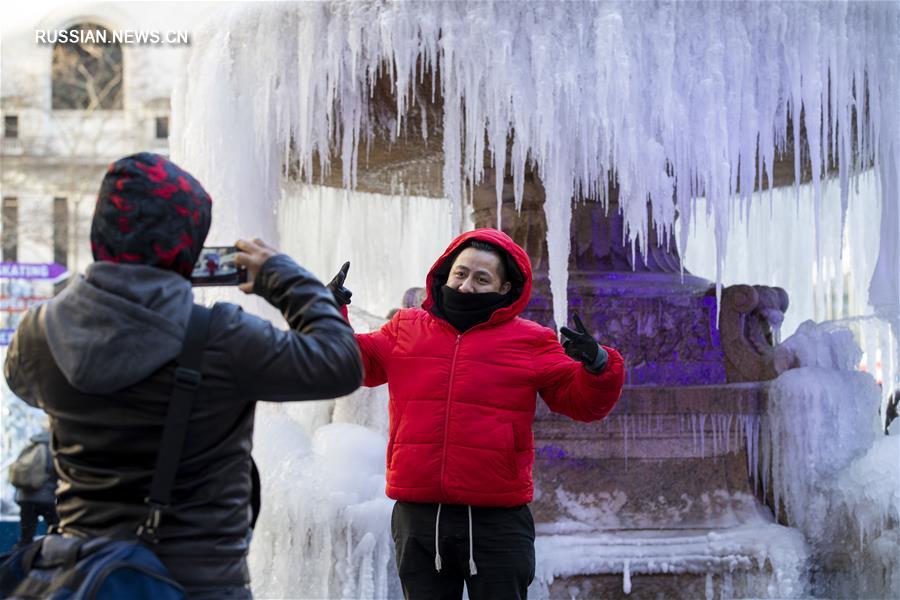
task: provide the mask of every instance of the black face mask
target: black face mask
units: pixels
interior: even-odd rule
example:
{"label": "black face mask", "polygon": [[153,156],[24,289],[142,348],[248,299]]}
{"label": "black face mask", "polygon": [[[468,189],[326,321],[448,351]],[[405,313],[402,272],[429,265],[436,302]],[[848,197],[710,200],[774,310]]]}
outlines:
{"label": "black face mask", "polygon": [[441,312],[448,322],[461,332],[464,332],[475,325],[486,322],[496,310],[510,304],[512,300],[510,293],[502,294],[496,292],[476,293],[462,293],[444,284],[440,289],[441,294],[437,300]]}

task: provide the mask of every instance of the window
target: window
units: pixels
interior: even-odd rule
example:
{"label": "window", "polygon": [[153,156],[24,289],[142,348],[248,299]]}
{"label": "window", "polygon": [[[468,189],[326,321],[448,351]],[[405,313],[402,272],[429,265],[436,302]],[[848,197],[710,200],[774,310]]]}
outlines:
{"label": "window", "polygon": [[8,115],[4,117],[4,137],[10,139],[14,139],[18,138],[18,115]]}
{"label": "window", "polygon": [[155,135],[156,139],[167,139],[169,136],[169,120],[168,116],[160,116],[155,118],[156,131]]}
{"label": "window", "polygon": [[[79,40],[78,43],[56,43],[53,48],[51,76],[52,80],[52,109],[57,110],[121,110],[123,106],[123,58],[121,46],[113,41],[112,32],[97,24],[83,23],[68,28],[70,32],[81,31],[81,36],[76,33],[66,36],[70,40]],[[101,41],[95,44],[93,40]]]}
{"label": "window", "polygon": [[4,197],[2,201],[2,223],[3,227],[2,232],[2,258],[3,262],[17,262],[17,256],[19,214],[17,197]]}
{"label": "window", "polygon": [[53,238],[54,262],[64,266],[68,266],[69,228],[69,215],[67,198],[63,197],[57,197],[53,199]]}

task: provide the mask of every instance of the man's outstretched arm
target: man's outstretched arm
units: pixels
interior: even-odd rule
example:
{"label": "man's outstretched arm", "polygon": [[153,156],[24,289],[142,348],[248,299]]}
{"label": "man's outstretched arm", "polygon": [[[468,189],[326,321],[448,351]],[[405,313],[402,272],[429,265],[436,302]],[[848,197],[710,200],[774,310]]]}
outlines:
{"label": "man's outstretched arm", "polygon": [[362,377],[362,366],[358,348],[351,329],[338,311],[329,292],[321,282],[286,255],[280,254],[259,240],[251,242],[241,240],[237,245],[242,251],[236,262],[248,270],[248,282],[241,285],[242,292],[259,294],[282,313],[290,328],[285,331],[262,319],[245,313],[233,305],[217,305],[218,310],[226,310],[223,330],[210,333],[218,337],[231,355],[239,384],[248,396],[262,400],[294,400],[331,398],[348,394],[359,387]]}
{"label": "man's outstretched arm", "polygon": [[[582,338],[575,348],[569,342],[565,351],[552,331],[548,329],[539,346],[535,361],[536,384],[540,394],[552,411],[562,414],[579,421],[593,421],[602,419],[611,411],[620,397],[625,375],[624,360],[616,350],[610,347],[598,346],[595,353],[585,351],[587,345],[586,338]],[[579,333],[585,333],[578,319]],[[567,356],[566,350],[579,359]],[[600,359],[605,355],[605,365]],[[577,346],[582,352],[574,352]]]}

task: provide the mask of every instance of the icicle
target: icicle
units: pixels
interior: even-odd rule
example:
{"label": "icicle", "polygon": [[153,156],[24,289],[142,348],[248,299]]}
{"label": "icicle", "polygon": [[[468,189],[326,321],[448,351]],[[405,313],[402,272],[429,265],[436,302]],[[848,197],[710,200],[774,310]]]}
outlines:
{"label": "icicle", "polygon": [[712,453],[713,457],[718,458],[718,427],[717,427],[719,415],[712,415],[711,424],[711,439],[713,448]]}
{"label": "icicle", "polygon": [[729,570],[723,573],[721,592],[720,597],[724,600],[730,600],[734,597],[733,578],[732,572]]}
{"label": "icicle", "polygon": [[630,560],[625,560],[623,564],[623,592],[625,595],[629,595],[632,589],[632,585],[630,567]]}
{"label": "icicle", "polygon": [[573,179],[565,158],[561,156],[556,158],[543,174],[546,193],[544,209],[547,220],[547,241],[550,285],[553,302],[553,314],[557,329],[568,322],[567,284],[568,280],[568,262],[571,242],[570,227],[572,211]]}
{"label": "icicle", "polygon": [[[444,190],[459,221],[464,177],[471,187],[483,176],[485,129],[497,169],[504,169],[506,139],[513,137],[511,170],[517,209],[521,206],[525,164],[530,155],[548,192],[547,213],[555,319],[564,322],[569,204],[575,191],[603,196],[609,174],[616,173],[628,237],[645,253],[649,244],[646,200],[651,199],[651,219],[663,236],[674,230],[675,196],[684,221],[695,218],[694,200],[704,196],[716,230],[717,284],[721,282],[731,224],[733,195],[740,190],[739,205],[750,211],[754,177],[772,184],[775,150],[784,148],[789,115],[792,122],[796,185],[806,149],[810,158],[814,205],[823,206],[822,171],[836,153],[841,181],[841,214],[846,213],[850,177],[874,161],[880,179],[884,228],[878,271],[871,279],[871,302],[900,328],[900,251],[889,239],[898,226],[898,173],[900,169],[897,128],[895,61],[900,13],[896,3],[724,5],[704,2],[658,6],[639,3],[541,4],[524,11],[502,2],[477,2],[363,5],[334,2],[236,9],[227,24],[197,38],[189,63],[192,81],[180,85],[173,99],[173,153],[206,180],[224,172],[240,176],[256,171],[256,190],[275,191],[290,140],[304,177],[310,177],[315,155],[327,174],[332,148],[341,154],[344,185],[356,185],[359,141],[371,139],[374,118],[368,105],[376,76],[385,73],[396,95],[391,135],[403,134],[406,112],[417,102],[410,87],[427,71],[440,75],[431,92],[444,95]],[[255,148],[256,169],[247,169],[228,148]],[[212,94],[223,100],[213,111],[203,99]],[[820,257],[822,248],[821,227],[814,227]],[[801,146],[800,127],[806,131],[806,146]],[[229,144],[215,142],[227,133]],[[239,189],[223,182],[223,190]]]}
{"label": "icicle", "polygon": [[452,77],[445,73],[444,78],[445,93],[448,99],[445,106],[443,132],[443,144],[445,159],[443,171],[444,189],[444,195],[451,200],[451,215],[454,236],[461,232],[462,207],[461,156],[460,130],[461,126],[461,108],[457,98],[456,85]]}
{"label": "icicle", "polygon": [[698,430],[699,428],[700,450],[700,457],[705,458],[706,427],[705,424],[707,415],[704,413],[699,414],[699,423]]}

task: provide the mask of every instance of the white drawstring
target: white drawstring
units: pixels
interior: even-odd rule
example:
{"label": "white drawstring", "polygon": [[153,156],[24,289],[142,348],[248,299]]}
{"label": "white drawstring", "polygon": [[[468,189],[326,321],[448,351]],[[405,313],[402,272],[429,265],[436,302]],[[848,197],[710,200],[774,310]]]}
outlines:
{"label": "white drawstring", "polygon": [[[472,511],[471,506],[467,506],[468,510],[469,546],[469,571],[472,576],[477,575],[477,568],[474,560],[473,549],[473,536]],[[442,566],[442,561],[439,550],[439,523],[442,504],[438,504],[435,526],[435,570],[440,573]]]}
{"label": "white drawstring", "polygon": [[439,523],[441,508],[441,504],[438,504],[437,514],[436,518],[435,529],[435,568],[437,572],[440,572],[442,566],[441,557],[439,551]]}
{"label": "white drawstring", "polygon": [[469,567],[470,575],[473,576],[477,574],[477,570],[473,555],[473,545],[472,522],[472,512],[471,505],[468,506],[469,530]]}

